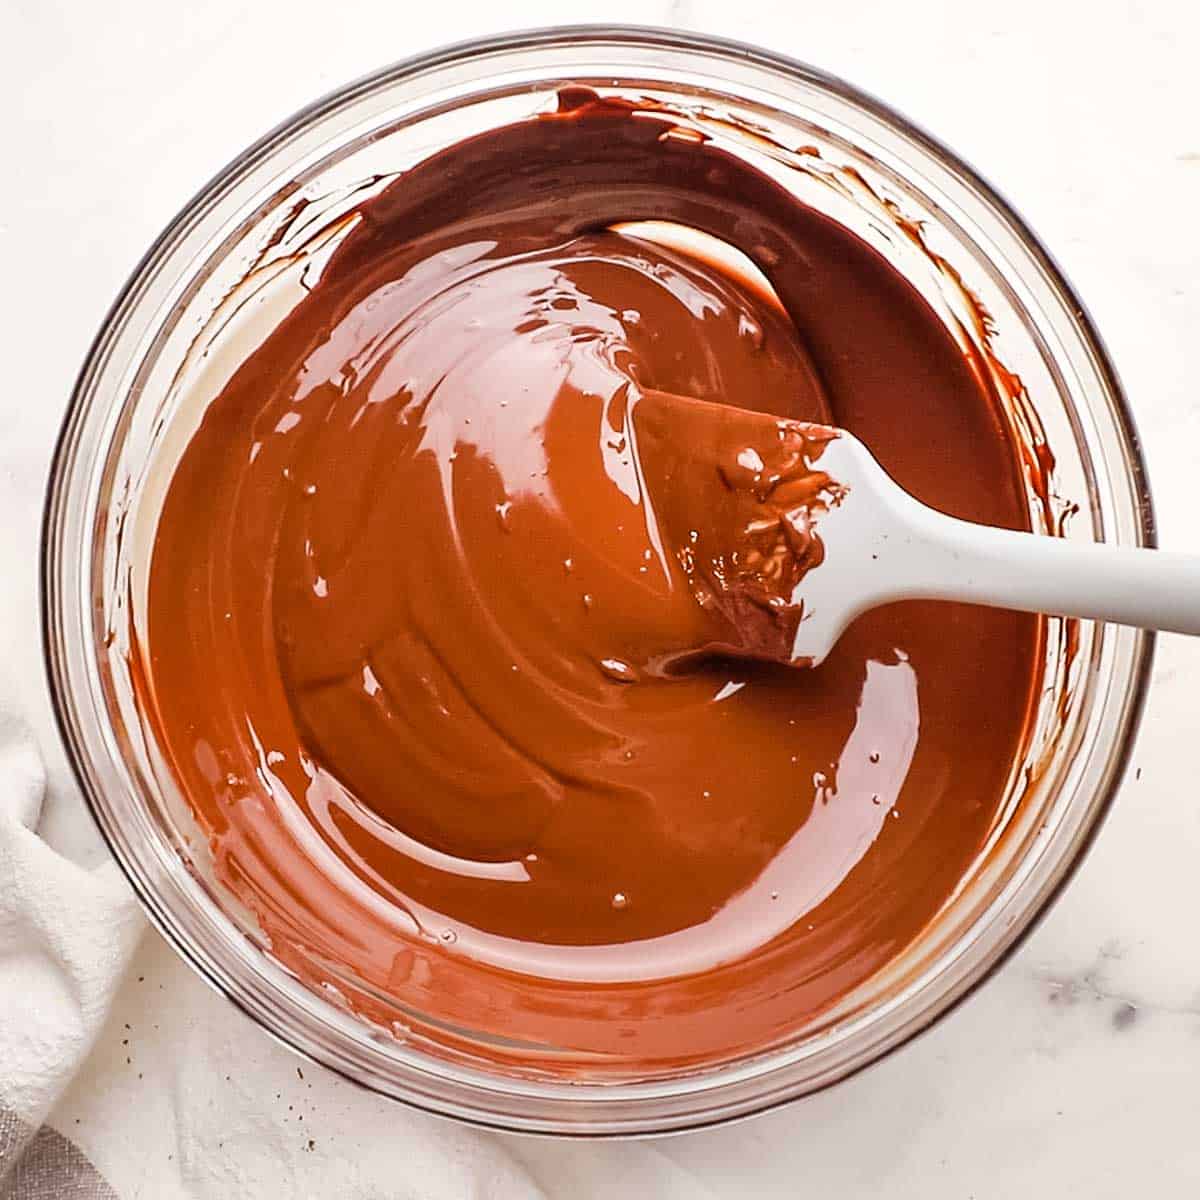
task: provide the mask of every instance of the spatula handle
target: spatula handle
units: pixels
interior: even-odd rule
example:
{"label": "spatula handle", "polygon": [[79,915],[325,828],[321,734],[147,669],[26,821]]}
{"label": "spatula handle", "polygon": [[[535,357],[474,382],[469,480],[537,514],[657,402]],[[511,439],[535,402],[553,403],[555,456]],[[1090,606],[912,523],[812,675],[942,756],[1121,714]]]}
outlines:
{"label": "spatula handle", "polygon": [[911,569],[904,584],[916,595],[1036,612],[1102,620],[1126,625],[1200,635],[1200,555],[1083,542],[974,525],[917,505],[919,512],[909,512],[906,524],[913,540],[907,558]]}

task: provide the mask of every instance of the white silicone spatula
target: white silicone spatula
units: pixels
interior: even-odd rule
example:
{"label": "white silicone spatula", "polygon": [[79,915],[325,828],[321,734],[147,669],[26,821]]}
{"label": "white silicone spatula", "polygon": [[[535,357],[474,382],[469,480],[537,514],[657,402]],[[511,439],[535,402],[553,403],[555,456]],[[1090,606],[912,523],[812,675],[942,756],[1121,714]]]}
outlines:
{"label": "white silicone spatula", "polygon": [[[813,523],[824,545],[825,561],[802,578],[792,599],[804,608],[792,652],[792,662],[818,664],[825,658],[849,623],[864,611],[892,601],[919,598],[958,601],[1039,613],[1102,620],[1144,628],[1200,635],[1200,556],[1083,542],[992,528],[958,520],[926,507],[896,485],[859,440],[843,430],[822,453],[818,467],[843,486],[844,498],[817,515]],[[620,231],[714,263],[778,306],[770,283],[744,254],[717,238],[666,222],[638,222],[616,226]],[[655,392],[660,401],[669,406],[673,397]]]}
{"label": "white silicone spatula", "polygon": [[1200,556],[1149,549],[1120,547],[997,529],[952,518],[923,505],[893,482],[859,439],[842,430],[824,449],[818,465],[845,489],[841,499],[819,515],[815,525],[825,548],[825,560],[800,581],[794,600],[804,605],[792,655],[796,662],[821,663],[852,619],[866,610],[893,601],[918,598],[957,601],[1031,612],[1096,619],[1145,628],[1200,635]]}

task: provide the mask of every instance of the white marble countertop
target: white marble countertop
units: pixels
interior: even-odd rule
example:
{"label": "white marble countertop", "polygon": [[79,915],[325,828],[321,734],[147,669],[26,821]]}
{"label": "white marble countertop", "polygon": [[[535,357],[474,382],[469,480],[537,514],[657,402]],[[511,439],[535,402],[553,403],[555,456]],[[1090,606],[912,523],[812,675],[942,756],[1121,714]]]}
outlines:
{"label": "white marble countertop", "polygon": [[[1080,0],[1013,0],[998,6],[919,0],[802,5],[773,0],[614,0],[610,3],[409,4],[359,0],[337,7],[305,0],[211,0],[203,6],[141,1],[8,0],[0,9],[5,172],[0,197],[0,431],[0,689],[36,729],[52,778],[47,835],[78,857],[102,854],[71,780],[50,716],[37,634],[36,571],[43,480],[72,379],[103,313],[145,246],[195,189],[246,143],[316,95],[375,66],[449,40],[563,19],[655,22],[751,40],[822,66],[882,96],[939,135],[999,185],[1041,234],[1087,301],[1121,371],[1145,442],[1163,546],[1200,552],[1200,390],[1194,370],[1200,323],[1200,9],[1190,0],[1085,4]],[[727,1129],[623,1146],[500,1140],[545,1195],[698,1197],[877,1196],[956,1200],[1052,1195],[1112,1197],[1191,1194],[1199,1182],[1200,944],[1192,914],[1200,910],[1200,815],[1193,748],[1200,739],[1200,641],[1162,637],[1142,733],[1119,802],[1077,879],[1017,956],[979,993],[925,1037],[859,1077],[816,1098]],[[270,1091],[296,1064],[203,987],[154,934],[145,939],[135,969],[154,989],[129,983],[113,1021],[155,1023],[153,1037],[177,1046],[204,1036],[203,1054],[221,1054],[221,1032],[233,1028]],[[87,1087],[115,1051],[102,1043],[68,1101],[94,1129],[87,1150],[127,1196],[159,1196],[154,1165],[121,1166],[97,1105],[138,1106],[140,1089],[177,1087],[169,1076],[124,1084],[99,1100]],[[408,1114],[346,1088],[346,1128],[319,1154],[354,1156],[365,1138]],[[277,1194],[315,1195],[293,1178]]]}

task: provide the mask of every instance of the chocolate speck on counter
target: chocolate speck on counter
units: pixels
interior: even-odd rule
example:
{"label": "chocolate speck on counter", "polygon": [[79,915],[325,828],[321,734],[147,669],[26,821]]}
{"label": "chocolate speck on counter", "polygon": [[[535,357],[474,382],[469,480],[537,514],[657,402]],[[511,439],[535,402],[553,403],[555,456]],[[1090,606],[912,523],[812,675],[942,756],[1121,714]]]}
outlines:
{"label": "chocolate speck on counter", "polygon": [[1124,1031],[1130,1028],[1136,1021],[1138,1017],[1138,1009],[1134,1004],[1127,1002],[1121,1002],[1112,1014],[1112,1025],[1118,1031]]}

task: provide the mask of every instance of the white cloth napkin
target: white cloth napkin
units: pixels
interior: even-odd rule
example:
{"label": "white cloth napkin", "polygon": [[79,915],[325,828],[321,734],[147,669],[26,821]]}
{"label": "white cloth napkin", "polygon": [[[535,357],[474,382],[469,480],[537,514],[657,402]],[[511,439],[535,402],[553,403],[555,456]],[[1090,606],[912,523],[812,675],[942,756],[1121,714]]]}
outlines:
{"label": "white cloth napkin", "polygon": [[37,1198],[107,1195],[102,1181],[72,1149],[71,1144],[41,1127],[89,1051],[108,1014],[123,971],[142,932],[143,922],[125,883],[111,862],[93,871],[80,868],[53,852],[35,833],[44,791],[44,773],[36,748],[25,730],[12,718],[0,719],[0,1124],[0,1197]]}

